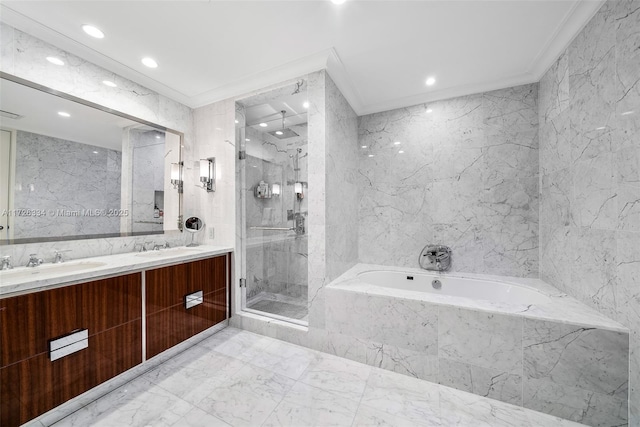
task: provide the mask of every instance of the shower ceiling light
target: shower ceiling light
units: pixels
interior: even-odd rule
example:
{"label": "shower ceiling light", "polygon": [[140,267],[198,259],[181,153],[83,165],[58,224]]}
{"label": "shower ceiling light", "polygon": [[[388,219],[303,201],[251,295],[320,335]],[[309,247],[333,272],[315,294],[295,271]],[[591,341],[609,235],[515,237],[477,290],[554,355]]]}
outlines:
{"label": "shower ceiling light", "polygon": [[141,61],[143,64],[144,65],[150,68],[157,68],[158,66],[157,62],[153,59],[149,57],[144,57]]}
{"label": "shower ceiling light", "polygon": [[47,61],[48,61],[53,64],[61,66],[65,65],[65,63],[60,59],[56,57],[48,56],[50,57],[46,57]]}
{"label": "shower ceiling light", "polygon": [[427,86],[431,86],[435,84],[436,80],[435,77],[429,77],[428,79],[427,77],[426,84]]}
{"label": "shower ceiling light", "polygon": [[105,36],[103,32],[101,30],[94,26],[87,24],[86,24],[82,26],[83,31],[89,35],[95,38],[101,39]]}
{"label": "shower ceiling light", "polygon": [[258,125],[261,127],[267,127],[268,125],[269,124],[263,122]]}
{"label": "shower ceiling light", "polygon": [[114,88],[118,86],[114,83],[114,82],[106,80],[102,82],[104,85]]}

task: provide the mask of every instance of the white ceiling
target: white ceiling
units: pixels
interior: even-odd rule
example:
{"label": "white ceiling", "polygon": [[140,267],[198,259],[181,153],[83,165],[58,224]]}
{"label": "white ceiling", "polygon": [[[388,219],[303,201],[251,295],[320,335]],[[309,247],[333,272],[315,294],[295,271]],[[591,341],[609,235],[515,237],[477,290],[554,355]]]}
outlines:
{"label": "white ceiling", "polygon": [[[254,90],[323,68],[327,69],[359,115],[440,99],[537,81],[601,5],[602,1],[588,0],[354,1],[337,6],[328,1],[3,1],[0,18],[9,24],[192,107],[196,107]],[[101,40],[88,37],[80,28],[87,22],[102,29],[107,36]],[[160,65],[154,70],[144,67],[139,60],[146,55],[154,57]],[[435,76],[438,82],[430,88],[423,84],[428,76]]]}

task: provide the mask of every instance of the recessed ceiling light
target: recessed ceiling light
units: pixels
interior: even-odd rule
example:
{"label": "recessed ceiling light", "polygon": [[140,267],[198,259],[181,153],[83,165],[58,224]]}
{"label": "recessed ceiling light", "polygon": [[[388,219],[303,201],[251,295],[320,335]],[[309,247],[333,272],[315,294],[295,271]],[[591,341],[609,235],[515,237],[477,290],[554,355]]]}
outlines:
{"label": "recessed ceiling light", "polygon": [[426,111],[426,113],[431,113],[434,111],[430,108],[429,107]]}
{"label": "recessed ceiling light", "polygon": [[106,80],[105,79],[102,83],[107,86],[114,88],[117,87],[117,83],[116,85],[114,82]]}
{"label": "recessed ceiling light", "polygon": [[364,148],[362,149],[369,147],[366,145],[362,145],[361,148]]}
{"label": "recessed ceiling light", "polygon": [[65,65],[65,63],[60,59],[59,58],[50,56],[51,57],[46,57],[47,61],[48,61],[53,64],[61,66]]}
{"label": "recessed ceiling light", "polygon": [[426,84],[427,86],[431,86],[435,84],[436,80],[435,77],[429,77],[428,79],[427,77]]}
{"label": "recessed ceiling light", "polygon": [[157,68],[158,66],[157,62],[153,59],[149,57],[146,57],[141,60],[141,61],[144,65],[150,68]]}
{"label": "recessed ceiling light", "polygon": [[368,157],[370,157],[370,158],[375,156],[373,154],[369,154]]}
{"label": "recessed ceiling light", "polygon": [[310,105],[308,101],[306,101],[303,103],[303,107],[306,109],[308,109]]}
{"label": "recessed ceiling light", "polygon": [[400,141],[396,141],[392,144],[396,145],[400,145],[402,143]]}
{"label": "recessed ceiling light", "polygon": [[275,133],[278,135],[283,135],[283,132],[281,131],[276,131]]}
{"label": "recessed ceiling light", "polygon": [[398,153],[401,154],[405,152],[403,150],[399,150]]}
{"label": "recessed ceiling light", "polygon": [[85,33],[95,38],[101,39],[104,38],[104,33],[99,29],[94,26],[87,24],[81,26]]}
{"label": "recessed ceiling light", "polygon": [[247,142],[250,142],[250,139],[249,138],[245,138],[246,143]]}
{"label": "recessed ceiling light", "polygon": [[66,112],[61,111],[57,113],[59,114],[58,115],[62,117],[66,117],[67,118],[71,116],[70,114]]}
{"label": "recessed ceiling light", "polygon": [[338,5],[344,4],[343,3],[347,0],[331,0],[332,3]]}
{"label": "recessed ceiling light", "polygon": [[240,122],[237,120],[235,120],[235,123],[237,124]]}
{"label": "recessed ceiling light", "polygon": [[269,124],[262,122],[264,123],[260,123],[259,126],[262,127],[267,127],[268,125]]}

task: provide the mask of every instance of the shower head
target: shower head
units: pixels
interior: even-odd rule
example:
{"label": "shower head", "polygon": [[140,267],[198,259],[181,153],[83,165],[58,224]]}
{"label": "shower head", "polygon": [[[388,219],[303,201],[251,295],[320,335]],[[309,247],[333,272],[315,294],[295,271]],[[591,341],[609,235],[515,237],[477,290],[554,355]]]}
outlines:
{"label": "shower head", "polygon": [[283,128],[283,129],[275,131],[269,132],[267,133],[279,139],[286,139],[299,136],[296,132],[288,128]]}
{"label": "shower head", "polygon": [[299,136],[297,133],[289,128],[285,128],[285,118],[286,110],[283,110],[280,112],[282,116],[282,128],[279,130],[268,132],[271,135],[279,139],[286,139],[294,137]]}

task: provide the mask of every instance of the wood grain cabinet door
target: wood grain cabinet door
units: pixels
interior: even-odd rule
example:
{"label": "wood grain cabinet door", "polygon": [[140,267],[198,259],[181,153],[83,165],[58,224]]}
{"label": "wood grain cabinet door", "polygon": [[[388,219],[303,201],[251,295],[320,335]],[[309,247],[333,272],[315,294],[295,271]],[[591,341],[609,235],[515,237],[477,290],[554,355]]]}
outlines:
{"label": "wood grain cabinet door", "polygon": [[[34,293],[0,300],[0,335],[2,342],[0,376],[0,423],[3,427],[18,426],[142,362],[141,274],[137,273]],[[49,341],[80,329],[88,329],[88,347],[52,362],[49,353]]]}
{"label": "wood grain cabinet door", "polygon": [[[160,269],[146,271],[146,305],[147,309],[146,324],[146,357],[150,358],[209,328],[226,319],[227,271],[227,255],[215,257]],[[188,309],[185,306],[185,296],[198,291],[203,291],[203,303]]]}

